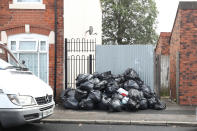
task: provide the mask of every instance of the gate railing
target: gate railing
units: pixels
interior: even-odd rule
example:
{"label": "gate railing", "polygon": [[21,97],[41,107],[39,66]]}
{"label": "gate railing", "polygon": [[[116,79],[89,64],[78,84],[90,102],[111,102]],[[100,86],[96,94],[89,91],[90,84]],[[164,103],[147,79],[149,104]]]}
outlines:
{"label": "gate railing", "polygon": [[89,39],[81,38],[83,39],[77,38],[78,39],[71,38],[73,39],[65,39],[65,48],[66,46],[65,56],[66,60],[65,61],[65,87],[68,88],[76,88],[76,77],[80,74],[88,73],[93,74],[91,73],[95,72],[95,57],[96,43],[96,39]]}

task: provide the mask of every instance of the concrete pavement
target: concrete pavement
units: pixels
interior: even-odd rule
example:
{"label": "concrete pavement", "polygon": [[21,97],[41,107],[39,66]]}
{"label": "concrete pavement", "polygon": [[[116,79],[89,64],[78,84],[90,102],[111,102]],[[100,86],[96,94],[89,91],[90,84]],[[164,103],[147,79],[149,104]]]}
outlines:
{"label": "concrete pavement", "polygon": [[110,113],[106,111],[95,110],[91,111],[71,110],[65,109],[60,105],[56,105],[56,107],[53,115],[47,118],[42,120],[42,122],[47,123],[59,123],[80,124],[78,123],[87,124],[102,124],[123,125],[153,125],[166,126],[170,125],[183,126],[197,126],[196,113],[196,107],[194,106],[180,106],[173,102],[168,99],[162,99],[166,102],[167,106],[166,110],[160,110],[162,111],[154,110],[142,110],[135,112],[116,112]]}

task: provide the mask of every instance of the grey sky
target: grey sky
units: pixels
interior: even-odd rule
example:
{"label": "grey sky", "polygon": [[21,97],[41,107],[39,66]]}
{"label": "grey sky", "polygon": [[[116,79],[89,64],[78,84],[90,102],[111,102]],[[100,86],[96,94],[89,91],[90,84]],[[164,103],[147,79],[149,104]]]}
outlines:
{"label": "grey sky", "polygon": [[[159,34],[161,32],[171,32],[177,10],[179,1],[192,1],[190,0],[155,0],[156,2],[159,13],[158,16],[158,24],[157,33]],[[191,0],[193,1],[197,1],[197,0]]]}

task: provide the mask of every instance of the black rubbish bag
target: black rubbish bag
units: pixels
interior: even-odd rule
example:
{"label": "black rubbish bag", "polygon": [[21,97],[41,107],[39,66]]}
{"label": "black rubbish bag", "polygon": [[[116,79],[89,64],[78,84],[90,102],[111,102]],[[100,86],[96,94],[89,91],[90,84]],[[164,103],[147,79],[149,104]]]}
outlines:
{"label": "black rubbish bag", "polygon": [[94,104],[92,100],[88,97],[87,99],[82,99],[80,103],[79,104],[79,108],[83,110],[90,110],[94,109]]}
{"label": "black rubbish bag", "polygon": [[143,110],[148,109],[148,102],[146,98],[142,98],[140,102],[140,106],[139,109]]}
{"label": "black rubbish bag", "polygon": [[113,78],[111,79],[110,79],[106,82],[108,82],[107,86],[109,87],[110,86],[114,86],[112,85],[118,86],[118,84]]}
{"label": "black rubbish bag", "polygon": [[118,76],[114,78],[117,83],[120,84],[125,82],[125,79],[123,75],[118,75]]}
{"label": "black rubbish bag", "polygon": [[111,78],[106,79],[108,83],[108,85],[118,84],[113,77],[109,77]]}
{"label": "black rubbish bag", "polygon": [[119,88],[120,87],[116,84],[112,84],[114,85],[110,85],[106,88],[105,89],[106,93],[109,94],[114,94],[116,91],[117,93],[117,91]]}
{"label": "black rubbish bag", "polygon": [[102,95],[102,99],[100,103],[98,103],[98,108],[101,110],[108,110],[110,105],[111,99],[112,98],[109,98],[104,92]]}
{"label": "black rubbish bag", "polygon": [[63,106],[67,109],[73,109],[75,110],[79,109],[78,106],[78,101],[74,98],[76,97],[69,97],[63,101]]}
{"label": "black rubbish bag", "polygon": [[111,71],[108,71],[101,73],[104,77],[108,77],[112,75]]}
{"label": "black rubbish bag", "polygon": [[130,89],[128,93],[129,98],[136,101],[140,101],[142,98],[143,97],[141,92],[135,89]]}
{"label": "black rubbish bag", "polygon": [[108,82],[106,80],[102,80],[104,81],[101,81],[97,84],[94,86],[94,90],[104,90],[107,86]]}
{"label": "black rubbish bag", "polygon": [[84,90],[90,92],[92,89],[93,91],[94,85],[90,79],[89,81],[87,81],[83,83],[82,82],[78,88],[82,90]]}
{"label": "black rubbish bag", "polygon": [[143,92],[138,90],[140,94],[139,93],[140,97],[140,100],[145,98]]}
{"label": "black rubbish bag", "polygon": [[80,84],[85,82],[88,81],[93,78],[93,75],[89,74],[79,74],[76,79],[76,85],[79,86]]}
{"label": "black rubbish bag", "polygon": [[61,95],[63,106],[67,109],[78,109],[78,102],[75,98],[75,90],[73,89],[67,88],[69,89],[64,90]]}
{"label": "black rubbish bag", "polygon": [[148,106],[150,109],[154,109],[157,102],[156,98],[154,97],[147,99],[148,101]]}
{"label": "black rubbish bag", "polygon": [[88,94],[88,92],[87,91],[83,91],[79,89],[76,89],[75,92],[75,98],[80,102],[82,99],[87,98]]}
{"label": "black rubbish bag", "polygon": [[111,71],[107,71],[107,72],[102,73],[96,77],[99,78],[101,80],[106,80],[111,78],[112,76]]}
{"label": "black rubbish bag", "polygon": [[62,91],[61,96],[60,96],[62,100],[64,100],[68,98],[69,97],[74,97],[75,93],[75,90],[70,88],[65,89],[67,90]]}
{"label": "black rubbish bag", "polygon": [[155,105],[154,109],[157,110],[162,110],[166,109],[166,104],[162,102],[162,103],[157,104],[159,103],[155,104]]}
{"label": "black rubbish bag", "polygon": [[128,91],[131,89],[135,89],[139,90],[139,85],[133,80],[129,80],[125,82],[124,85],[124,89]]}
{"label": "black rubbish bag", "polygon": [[100,102],[101,102],[101,92],[98,90],[93,90],[89,93],[88,97],[96,104]]}
{"label": "black rubbish bag", "polygon": [[126,80],[129,80],[139,78],[139,76],[136,71],[131,68],[129,68],[124,72],[124,76]]}
{"label": "black rubbish bag", "polygon": [[115,78],[115,81],[120,84],[121,83],[123,83],[122,80],[123,82],[122,78]]}
{"label": "black rubbish bag", "polygon": [[143,81],[139,78],[135,78],[135,82],[139,85],[140,88],[144,83],[144,81]]}
{"label": "black rubbish bag", "polygon": [[123,88],[124,90],[124,83],[120,83],[119,86],[119,88]]}
{"label": "black rubbish bag", "polygon": [[101,75],[97,72],[94,72],[93,74],[93,78],[97,78]]}
{"label": "black rubbish bag", "polygon": [[118,93],[114,93],[112,96],[112,99],[117,99],[121,100],[125,97],[123,96],[122,95]]}
{"label": "black rubbish bag", "polygon": [[100,83],[100,80],[98,78],[94,78],[92,81],[93,84],[96,85]]}
{"label": "black rubbish bag", "polygon": [[142,85],[141,89],[144,95],[144,97],[148,99],[152,97],[154,93],[153,92],[150,87],[146,85]]}
{"label": "black rubbish bag", "polygon": [[118,99],[115,99],[111,100],[109,108],[109,111],[114,112],[120,112],[122,109],[122,104],[120,100]]}
{"label": "black rubbish bag", "polygon": [[157,102],[154,107],[155,110],[162,110],[166,109],[166,104],[158,99],[156,97],[157,101]]}
{"label": "black rubbish bag", "polygon": [[138,110],[140,105],[137,101],[130,99],[129,99],[127,103],[127,110],[132,110],[130,111]]}

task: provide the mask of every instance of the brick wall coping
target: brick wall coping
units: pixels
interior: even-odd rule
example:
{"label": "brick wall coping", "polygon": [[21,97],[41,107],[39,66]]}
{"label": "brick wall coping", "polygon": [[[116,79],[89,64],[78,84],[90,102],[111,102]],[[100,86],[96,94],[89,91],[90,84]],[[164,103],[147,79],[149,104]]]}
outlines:
{"label": "brick wall coping", "polygon": [[178,10],[179,9],[185,10],[192,9],[197,9],[197,1],[183,1],[179,2]]}

